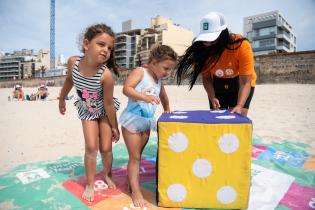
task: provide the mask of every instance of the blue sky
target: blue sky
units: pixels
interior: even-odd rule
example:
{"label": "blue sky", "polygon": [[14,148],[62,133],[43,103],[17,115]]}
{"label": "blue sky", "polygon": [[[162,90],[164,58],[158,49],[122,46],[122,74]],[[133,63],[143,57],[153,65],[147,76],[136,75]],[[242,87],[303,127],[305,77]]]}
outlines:
{"label": "blue sky", "polygon": [[[260,13],[276,10],[279,10],[282,14],[292,26],[297,37],[297,47],[298,51],[315,49],[315,0],[193,0],[87,0],[56,0],[56,55],[63,54],[67,57],[71,55],[79,54],[78,41],[78,36],[89,25],[96,23],[103,22],[112,27],[115,32],[121,32],[121,23],[126,20],[131,19],[134,21],[135,28],[144,28],[149,27],[151,18],[160,15],[168,17],[176,23],[193,31],[195,37],[198,33],[199,29],[199,21],[204,15],[211,11],[218,11],[225,14],[230,30],[235,33],[243,34],[243,17],[254,15]],[[11,52],[24,48],[37,50],[41,48],[49,48],[49,32],[50,0],[0,0],[0,51]]]}

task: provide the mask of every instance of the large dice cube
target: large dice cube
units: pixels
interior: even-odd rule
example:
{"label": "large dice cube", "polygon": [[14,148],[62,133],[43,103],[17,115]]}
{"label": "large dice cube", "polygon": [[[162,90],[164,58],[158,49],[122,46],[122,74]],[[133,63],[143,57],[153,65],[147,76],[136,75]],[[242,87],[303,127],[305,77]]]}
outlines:
{"label": "large dice cube", "polygon": [[251,120],[246,117],[239,114],[233,114],[226,110],[219,110],[217,111],[180,111],[164,114],[158,119],[158,160],[157,173],[158,205],[165,207],[206,208],[246,209],[248,204],[250,183],[251,161],[252,125]]}

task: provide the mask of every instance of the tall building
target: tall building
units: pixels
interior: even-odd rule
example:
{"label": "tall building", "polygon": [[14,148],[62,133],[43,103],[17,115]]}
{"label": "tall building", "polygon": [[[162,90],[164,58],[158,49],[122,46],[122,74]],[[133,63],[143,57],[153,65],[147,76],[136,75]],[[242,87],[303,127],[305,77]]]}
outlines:
{"label": "tall building", "polygon": [[136,66],[135,61],[135,57],[137,53],[137,43],[139,42],[139,38],[142,30],[140,29],[135,29],[133,30],[125,31],[116,34],[115,51],[115,56],[117,64],[127,69],[131,69],[135,67]]}
{"label": "tall building", "polygon": [[35,75],[35,57],[30,55],[22,55],[19,53],[15,54],[11,54],[7,55],[1,57],[0,62],[0,80],[9,80],[22,79],[27,78],[32,76],[32,70],[34,70],[33,72]]}
{"label": "tall building", "polygon": [[193,39],[193,35],[192,31],[183,27],[178,24],[174,24],[172,20],[162,16],[158,16],[151,19],[151,27],[144,32],[141,36],[140,41],[138,44],[138,55],[135,61],[140,64],[146,63],[148,60],[150,49],[153,44],[160,44],[167,45],[173,48],[176,53],[180,56],[184,54],[185,50],[191,45]]}
{"label": "tall building", "polygon": [[137,66],[141,66],[148,61],[149,53],[152,45],[157,44],[163,44],[168,45],[173,48],[178,55],[183,55],[187,47],[191,45],[193,37],[193,33],[189,30],[182,27],[177,24],[173,24],[171,20],[165,17],[158,16],[151,19],[151,24],[150,28],[140,29],[132,29],[132,21],[127,21],[123,22],[122,27],[122,32],[116,35],[115,51],[115,55],[117,63],[127,69],[131,69]]}
{"label": "tall building", "polygon": [[39,77],[43,76],[43,68],[45,72],[49,69],[49,54],[50,54],[48,49],[40,49],[37,56],[35,55],[33,50],[23,49],[19,51],[15,51],[12,53],[7,53],[0,57],[0,80],[7,80],[22,79],[34,77]]}
{"label": "tall building", "polygon": [[278,10],[269,12],[251,16],[244,18],[244,29],[243,27],[244,36],[251,42],[253,50],[255,55],[258,55],[282,52],[296,52],[296,36],[293,31],[292,27]]}

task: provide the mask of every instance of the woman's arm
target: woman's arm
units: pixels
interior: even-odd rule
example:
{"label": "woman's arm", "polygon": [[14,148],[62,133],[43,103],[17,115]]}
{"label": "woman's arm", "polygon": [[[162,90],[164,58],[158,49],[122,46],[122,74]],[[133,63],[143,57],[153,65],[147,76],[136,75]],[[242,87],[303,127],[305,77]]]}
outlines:
{"label": "woman's arm", "polygon": [[202,80],[205,91],[206,91],[209,98],[211,102],[213,107],[215,108],[213,109],[218,109],[220,108],[220,104],[218,99],[215,97],[215,93],[213,85],[213,81],[210,74],[206,74],[208,75],[202,75]]}
{"label": "woman's arm", "polygon": [[239,84],[240,86],[238,94],[238,98],[237,105],[233,108],[231,112],[234,113],[234,112],[242,114],[242,109],[246,101],[251,89],[251,84],[252,76],[250,75],[240,75],[239,78]]}
{"label": "woman's arm", "polygon": [[252,49],[250,44],[248,41],[244,40],[239,50],[239,58],[238,56],[239,64],[239,85],[240,87],[238,93],[238,99],[237,104],[232,110],[232,112],[242,113],[242,109],[247,99],[250,92],[251,86],[252,76],[254,72],[254,57]]}

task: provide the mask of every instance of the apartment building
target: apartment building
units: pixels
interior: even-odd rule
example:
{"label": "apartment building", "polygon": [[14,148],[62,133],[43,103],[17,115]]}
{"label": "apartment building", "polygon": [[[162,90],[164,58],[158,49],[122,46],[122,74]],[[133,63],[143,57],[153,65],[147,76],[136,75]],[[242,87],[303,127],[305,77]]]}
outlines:
{"label": "apartment building", "polygon": [[191,45],[193,37],[192,31],[173,23],[173,21],[165,17],[159,16],[151,19],[151,24],[149,28],[141,29],[132,29],[132,21],[127,21],[122,24],[122,32],[117,34],[115,48],[115,55],[117,63],[127,69],[131,69],[137,66],[141,66],[148,61],[150,49],[155,44],[163,44],[168,45],[173,48],[178,55],[183,55],[186,49]]}
{"label": "apartment building", "polygon": [[135,67],[136,65],[135,61],[135,57],[137,53],[137,43],[139,42],[139,38],[142,31],[141,29],[136,29],[132,30],[126,31],[119,33],[118,32],[116,36],[115,51],[115,56],[117,64],[127,69],[131,69]]}
{"label": "apartment building", "polygon": [[43,67],[46,71],[49,67],[49,49],[40,49],[38,55],[34,54],[33,50],[23,49],[19,51],[14,51],[12,54],[8,53],[0,57],[0,80],[24,79],[27,78],[35,77]]}
{"label": "apartment building", "polygon": [[296,35],[294,34],[292,26],[288,22],[278,10],[269,12],[255,15],[244,18],[243,32],[245,37],[251,42],[253,50],[255,55],[260,55],[265,54],[287,52],[296,52]]}

